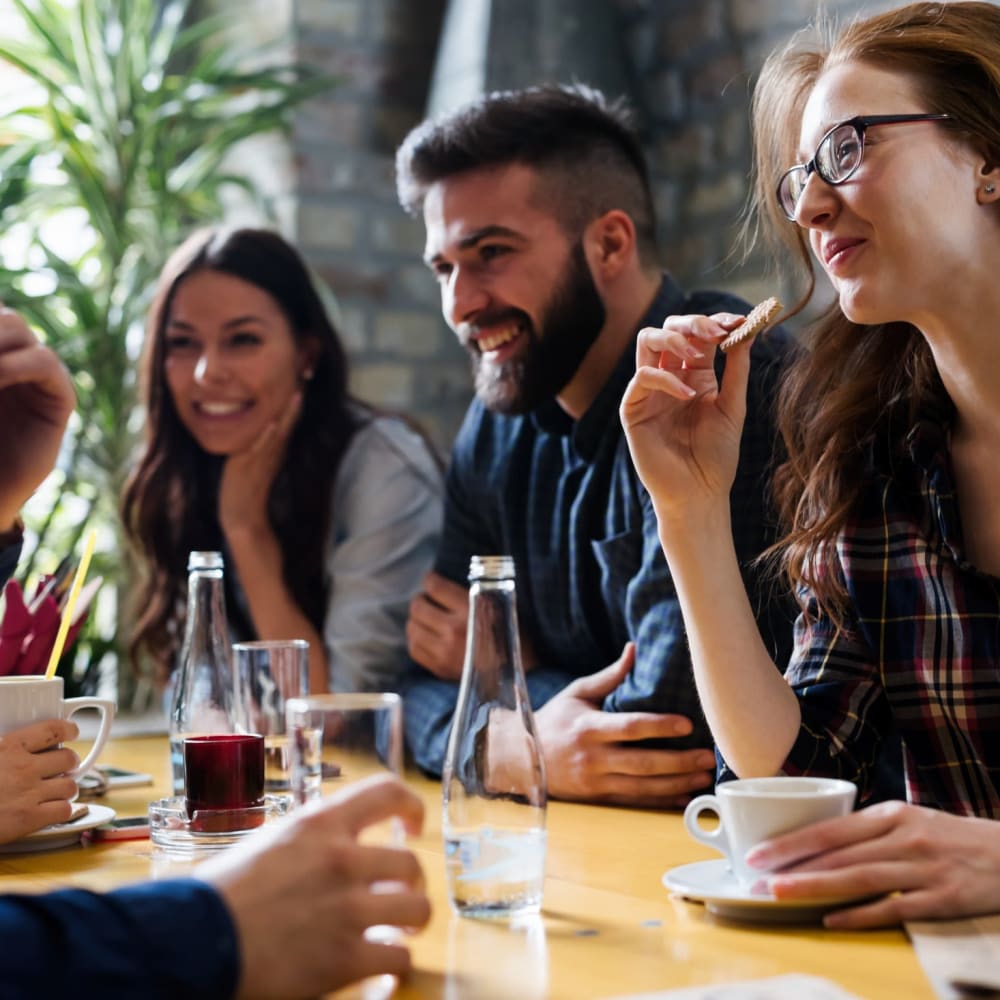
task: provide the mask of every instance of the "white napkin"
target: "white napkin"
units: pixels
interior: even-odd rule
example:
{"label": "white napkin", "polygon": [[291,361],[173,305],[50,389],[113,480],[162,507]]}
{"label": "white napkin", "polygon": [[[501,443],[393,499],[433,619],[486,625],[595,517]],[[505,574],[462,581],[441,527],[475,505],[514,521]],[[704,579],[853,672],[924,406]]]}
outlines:
{"label": "white napkin", "polygon": [[913,921],[905,925],[921,964],[937,995],[942,1000],[959,1000],[973,992],[980,996],[988,995],[993,991],[1000,996],[1000,914],[952,921]]}
{"label": "white napkin", "polygon": [[610,998],[608,1000],[862,1000],[854,994],[847,992],[835,983],[823,978],[801,974],[792,974],[776,977],[738,982],[706,984],[707,985]]}

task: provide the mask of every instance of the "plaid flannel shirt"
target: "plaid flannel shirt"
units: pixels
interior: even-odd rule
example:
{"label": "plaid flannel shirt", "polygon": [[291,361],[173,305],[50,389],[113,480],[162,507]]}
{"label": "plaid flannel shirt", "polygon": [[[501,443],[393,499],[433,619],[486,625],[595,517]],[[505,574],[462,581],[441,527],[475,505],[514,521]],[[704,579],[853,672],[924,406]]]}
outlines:
{"label": "plaid flannel shirt", "polygon": [[896,463],[892,474],[874,474],[856,513],[838,541],[837,553],[853,608],[850,634],[838,634],[812,605],[813,623],[796,625],[796,647],[786,676],[799,698],[803,725],[784,767],[784,773],[841,776],[859,783],[862,799],[869,793],[873,763],[886,733],[894,726],[902,738],[908,800],[955,813],[1000,819],[1000,580],[974,568],[964,556],[957,497],[942,423],[923,420],[908,438],[909,463]]}

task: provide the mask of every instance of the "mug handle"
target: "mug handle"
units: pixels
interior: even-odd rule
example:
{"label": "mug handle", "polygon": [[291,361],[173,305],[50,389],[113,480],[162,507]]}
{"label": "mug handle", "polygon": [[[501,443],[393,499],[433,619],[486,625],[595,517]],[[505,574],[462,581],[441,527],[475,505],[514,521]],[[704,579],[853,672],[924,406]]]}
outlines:
{"label": "mug handle", "polygon": [[[684,812],[684,824],[689,835],[696,840],[714,849],[728,858],[730,854],[728,839],[724,828],[718,797],[709,793],[697,797],[689,803]],[[718,819],[718,826],[713,831],[706,831],[699,824],[700,815],[705,812],[714,813]]]}
{"label": "mug handle", "polygon": [[62,703],[62,719],[68,719],[79,710],[86,708],[96,708],[101,714],[101,720],[100,727],[89,753],[73,771],[68,772],[68,776],[75,779],[88,770],[103,748],[110,734],[110,729],[115,713],[115,702],[105,699],[86,697],[64,699]]}

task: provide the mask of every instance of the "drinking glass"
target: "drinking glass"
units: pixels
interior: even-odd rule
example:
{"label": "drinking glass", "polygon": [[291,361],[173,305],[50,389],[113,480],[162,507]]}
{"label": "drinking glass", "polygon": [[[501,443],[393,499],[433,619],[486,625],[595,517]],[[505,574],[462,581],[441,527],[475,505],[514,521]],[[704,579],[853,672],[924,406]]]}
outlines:
{"label": "drinking glass", "polygon": [[[294,803],[301,805],[368,776],[387,772],[400,775],[403,769],[402,699],[395,693],[329,693],[289,699],[286,703],[287,723],[291,765],[291,786]],[[402,829],[398,821],[393,821],[394,829],[388,838],[390,842],[403,842]],[[372,832],[376,840],[386,832],[375,826]]]}
{"label": "drinking glass", "polygon": [[265,756],[265,790],[270,793],[289,793],[291,766],[288,735],[286,727],[286,703],[289,698],[308,695],[308,644],[304,639],[240,642],[233,645],[234,667],[237,678],[237,696],[241,703],[238,718],[239,726],[247,732],[264,736]]}
{"label": "drinking glass", "polygon": [[[372,775],[386,772],[401,776],[403,761],[402,701],[396,693],[330,693],[290,699],[286,702],[287,726],[290,747],[292,798],[297,807]],[[367,827],[359,837],[361,843],[400,846],[405,842],[405,831],[399,818],[391,817],[387,821]],[[378,976],[365,980],[346,996],[366,999],[388,997],[395,988],[395,976]],[[403,939],[397,927],[377,925],[366,930],[366,938],[383,943],[398,943]]]}

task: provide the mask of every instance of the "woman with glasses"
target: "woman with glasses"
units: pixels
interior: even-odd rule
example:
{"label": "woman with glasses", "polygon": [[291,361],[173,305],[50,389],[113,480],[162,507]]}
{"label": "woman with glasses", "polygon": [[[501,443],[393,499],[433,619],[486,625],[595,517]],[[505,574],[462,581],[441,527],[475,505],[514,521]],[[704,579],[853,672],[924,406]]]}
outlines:
{"label": "woman with glasses", "polygon": [[836,291],[782,390],[779,419],[788,454],[776,472],[775,490],[786,533],[774,556],[801,599],[795,653],[782,682],[759,640],[730,541],[728,493],[737,458],[749,344],[731,350],[720,386],[711,371],[715,346],[741,319],[730,315],[673,317],[639,336],[637,371],[621,407],[632,456],[656,508],[661,539],[683,607],[701,700],[729,775],[816,774],[853,779],[865,801],[878,748],[895,730],[902,737],[909,804],[884,803],[760,846],[753,856],[780,897],[879,896],[826,918],[832,926],[866,926],[916,918],[1000,910],[1000,586],[1000,283],[1000,9],[989,3],[917,3],[850,24],[826,47],[791,46],[768,59],[755,92],[756,209],[763,228],[799,262],[805,287],[800,309],[813,294],[813,260],[825,271]]}

